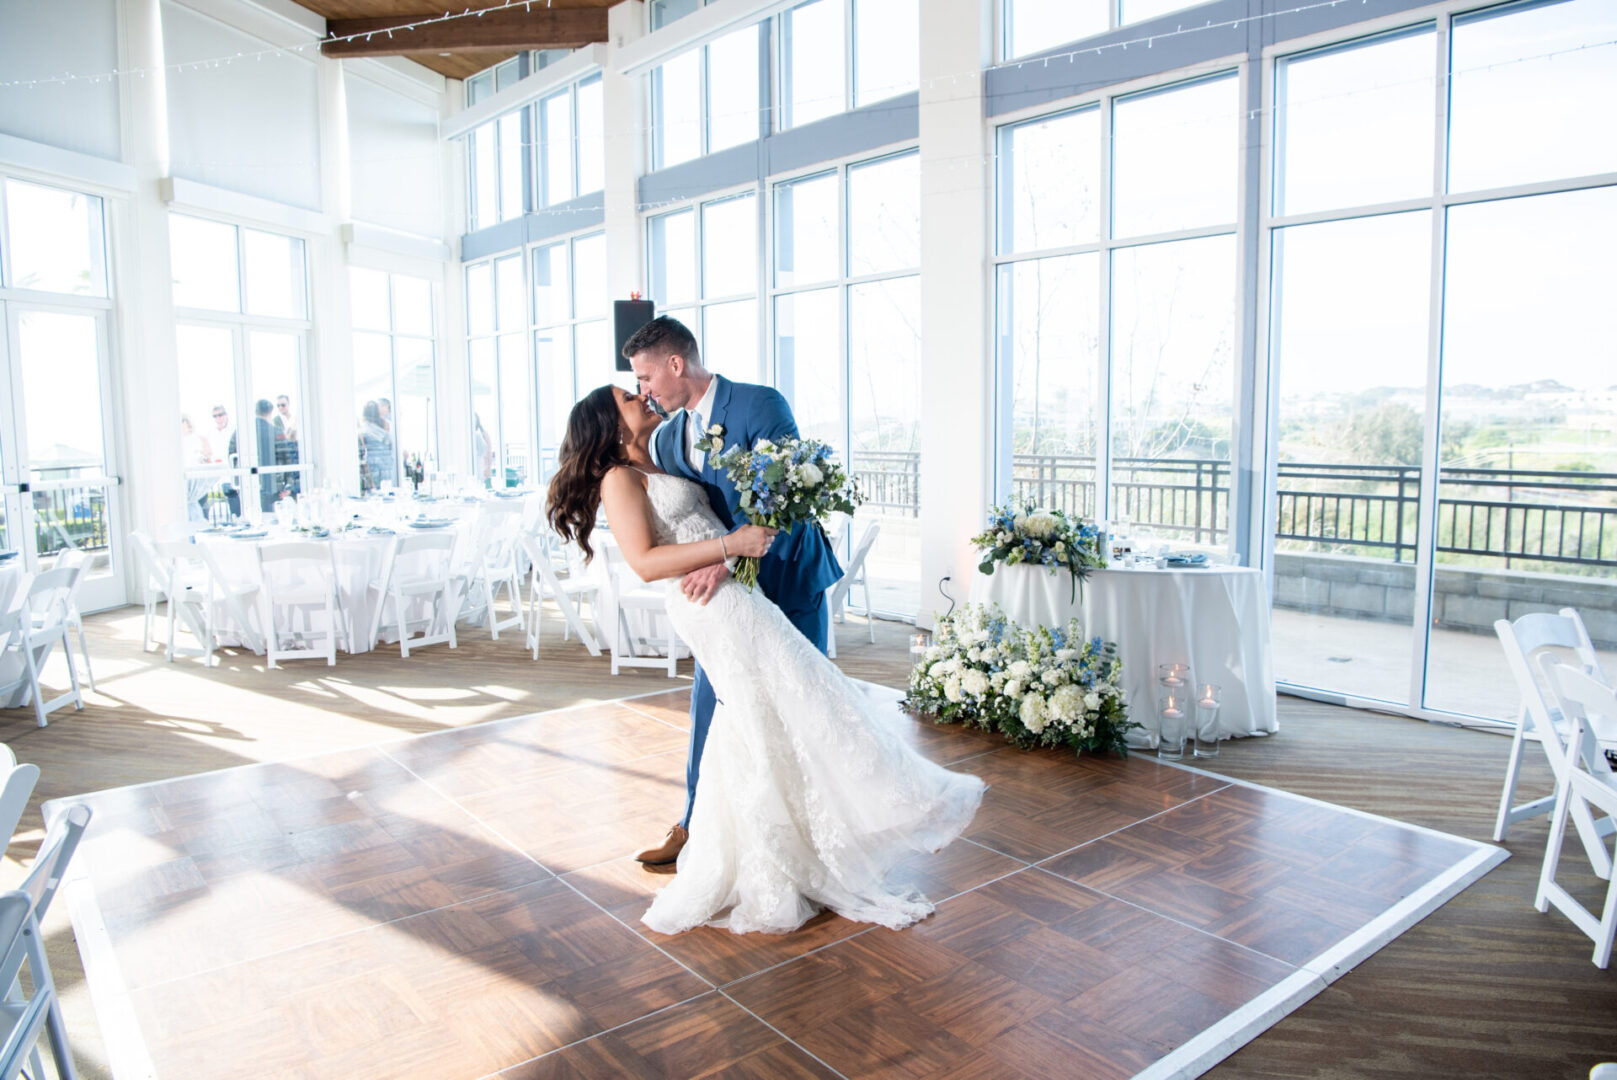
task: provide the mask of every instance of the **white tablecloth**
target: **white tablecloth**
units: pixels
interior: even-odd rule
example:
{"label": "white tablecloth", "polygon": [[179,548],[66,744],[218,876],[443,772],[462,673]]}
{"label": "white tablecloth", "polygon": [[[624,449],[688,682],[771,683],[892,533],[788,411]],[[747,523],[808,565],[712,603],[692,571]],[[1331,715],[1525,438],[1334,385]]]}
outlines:
{"label": "white tablecloth", "polygon": [[1196,683],[1215,683],[1221,687],[1220,732],[1223,737],[1272,733],[1278,730],[1267,596],[1261,572],[1243,568],[1096,570],[1084,584],[1077,604],[1071,598],[1070,577],[1037,567],[999,566],[992,575],[975,574],[970,598],[977,603],[997,603],[1011,619],[1023,625],[1061,626],[1077,615],[1087,635],[1117,643],[1131,718],[1144,726],[1130,740],[1141,745],[1155,745],[1159,731],[1157,665],[1186,662]]}
{"label": "white tablecloth", "polygon": [[[378,596],[368,588],[379,576],[392,536],[356,530],[322,541],[331,546],[343,623],[347,632],[350,652],[367,652],[371,646],[369,636]],[[278,543],[306,539],[298,534],[272,531],[268,537],[255,540],[238,540],[223,534],[198,534],[197,542],[208,546],[223,575],[235,586],[258,582],[258,548],[265,543]],[[224,638],[240,641],[238,620],[222,601],[214,616]],[[261,616],[256,608],[249,613],[255,634],[262,636]],[[448,527],[458,532],[465,528],[468,518]],[[396,640],[396,634],[384,634],[382,640]]]}
{"label": "white tablecloth", "polygon": [[18,592],[18,587],[24,577],[22,556],[18,556],[0,564],[0,612],[9,611]]}

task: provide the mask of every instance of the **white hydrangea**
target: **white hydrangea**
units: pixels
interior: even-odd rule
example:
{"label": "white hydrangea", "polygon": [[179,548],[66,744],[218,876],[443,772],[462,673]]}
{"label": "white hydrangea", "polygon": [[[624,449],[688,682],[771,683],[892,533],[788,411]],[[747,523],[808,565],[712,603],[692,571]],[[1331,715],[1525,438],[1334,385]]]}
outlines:
{"label": "white hydrangea", "polygon": [[966,694],[976,698],[981,698],[987,693],[989,686],[989,679],[983,672],[974,670],[965,672],[960,681],[962,688]]}
{"label": "white hydrangea", "polygon": [[1065,662],[1069,662],[1078,656],[1077,652],[1071,648],[1056,649],[1055,656],[1058,661]]}
{"label": "white hydrangea", "polygon": [[1019,715],[1022,722],[1033,734],[1039,734],[1043,732],[1048,722],[1048,716],[1044,699],[1040,694],[1031,693],[1022,699]]}
{"label": "white hydrangea", "polygon": [[1083,696],[1080,688],[1075,685],[1068,684],[1058,688],[1049,696],[1048,711],[1053,719],[1069,725],[1083,716]]}
{"label": "white hydrangea", "polygon": [[1059,527],[1059,522],[1054,515],[1043,511],[1039,511],[1019,520],[1019,529],[1026,535],[1041,540],[1046,539],[1055,533]]}
{"label": "white hydrangea", "polygon": [[962,681],[958,675],[951,674],[944,682],[944,695],[951,702],[959,702],[963,700]]}
{"label": "white hydrangea", "polygon": [[1062,683],[1064,677],[1062,672],[1057,667],[1051,667],[1044,670],[1041,675],[1042,682],[1047,686],[1054,687]]}
{"label": "white hydrangea", "polygon": [[1022,682],[1015,679],[1010,679],[1004,684],[1003,691],[1006,696],[1014,700],[1022,696],[1024,689]]}
{"label": "white hydrangea", "polygon": [[1019,659],[1012,662],[1009,666],[1008,671],[1013,678],[1025,681],[1032,673],[1032,666],[1027,660]]}

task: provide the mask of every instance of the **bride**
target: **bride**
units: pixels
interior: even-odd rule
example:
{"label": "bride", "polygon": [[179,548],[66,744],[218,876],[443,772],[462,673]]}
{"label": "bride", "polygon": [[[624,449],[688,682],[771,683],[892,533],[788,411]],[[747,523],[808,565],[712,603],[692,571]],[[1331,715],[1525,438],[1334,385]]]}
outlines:
{"label": "bride", "polygon": [[[667,590],[668,617],[710,675],[721,699],[703,753],[688,842],[678,857],[676,880],[657,894],[642,921],[653,930],[672,934],[708,923],[739,932],[790,932],[826,907],[851,920],[902,928],[930,914],[933,906],[913,889],[886,884],[887,872],[910,853],[942,849],[969,825],[983,796],[982,781],[928,762],[907,742],[907,720],[889,703],[876,702],[821,654],[763,594],[727,579],[705,606],[691,602],[677,586]],[[749,524],[727,533],[697,483],[660,471],[652,462],[649,442],[660,420],[644,398],[610,384],[594,390],[572,409],[549,499],[549,520],[560,536],[576,542],[589,557],[597,510],[604,504],[613,537],[635,573],[646,581],[676,579],[691,570],[740,556],[763,556],[775,531]]]}

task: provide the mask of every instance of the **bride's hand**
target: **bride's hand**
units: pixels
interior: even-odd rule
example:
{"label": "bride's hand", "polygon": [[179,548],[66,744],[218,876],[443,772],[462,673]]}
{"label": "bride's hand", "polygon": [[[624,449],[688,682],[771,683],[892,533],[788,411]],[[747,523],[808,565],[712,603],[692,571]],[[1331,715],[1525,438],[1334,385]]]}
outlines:
{"label": "bride's hand", "polygon": [[741,527],[727,537],[725,546],[729,554],[737,556],[761,557],[766,554],[778,530],[750,524]]}

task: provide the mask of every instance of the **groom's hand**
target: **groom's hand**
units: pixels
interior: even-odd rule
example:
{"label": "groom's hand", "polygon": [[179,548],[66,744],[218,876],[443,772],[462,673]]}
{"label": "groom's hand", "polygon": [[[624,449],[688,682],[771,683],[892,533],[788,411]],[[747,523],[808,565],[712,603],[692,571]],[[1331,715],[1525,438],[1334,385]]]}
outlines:
{"label": "groom's hand", "polygon": [[681,588],[687,599],[702,606],[708,603],[729,573],[725,563],[717,563],[686,573],[681,580]]}

